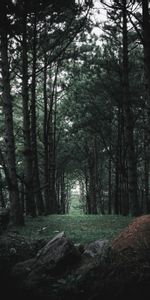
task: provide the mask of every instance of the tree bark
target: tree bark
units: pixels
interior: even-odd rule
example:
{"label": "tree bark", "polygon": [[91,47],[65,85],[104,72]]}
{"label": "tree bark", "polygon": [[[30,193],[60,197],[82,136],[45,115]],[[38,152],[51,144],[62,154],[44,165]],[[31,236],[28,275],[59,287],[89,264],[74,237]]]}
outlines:
{"label": "tree bark", "polygon": [[110,110],[109,115],[110,113],[109,120],[109,133],[110,131],[109,136],[109,150],[110,154],[108,160],[108,214],[111,214],[112,212],[112,105],[110,101]]}
{"label": "tree bark", "polygon": [[96,167],[95,154],[93,142],[92,141],[92,145],[90,149],[89,150],[88,164],[89,170],[89,194],[90,200],[91,214],[97,214],[97,200],[96,183]]}
{"label": "tree bark", "polygon": [[[147,96],[149,100],[148,106],[149,110],[150,110],[150,19],[149,4],[149,0],[142,0],[142,7],[143,23],[142,21],[143,27],[143,38],[144,56],[145,76],[145,87],[147,92]],[[149,112],[150,115],[150,111]]]}
{"label": "tree bark", "polygon": [[[12,101],[10,85],[9,63],[8,58],[8,39],[6,29],[3,27],[1,27],[0,31],[1,35],[1,53],[2,73],[3,95],[2,97],[3,101],[3,109],[5,120],[5,139],[6,155],[6,159],[9,175],[11,186],[10,184],[9,191],[11,210],[10,214],[11,216],[11,220],[14,225],[23,225],[24,223],[23,214],[21,210],[20,200],[19,195],[19,191],[17,179],[16,161],[15,144],[14,132],[13,123],[13,114]],[[5,3],[3,8],[2,4],[3,14],[3,25],[7,23],[7,17],[5,9]]]}
{"label": "tree bark", "polygon": [[89,176],[88,167],[85,167],[84,175],[85,177],[85,183],[86,197],[86,214],[91,214],[91,204],[89,192]]}
{"label": "tree bark", "polygon": [[65,174],[66,173],[62,172],[61,177],[61,213],[64,214],[65,214],[66,210],[66,202],[65,187]]}
{"label": "tree bark", "polygon": [[54,134],[53,119],[52,111],[51,113],[49,123],[49,136],[48,134],[49,140],[49,182],[50,198],[49,197],[50,205],[50,213],[55,213],[56,211],[56,198],[55,181],[55,169],[54,152]]}
{"label": "tree bark", "polygon": [[36,72],[37,52],[37,21],[36,10],[34,13],[33,38],[33,49],[32,56],[33,54],[32,72],[32,76],[31,95],[31,141],[32,145],[33,161],[33,182],[34,192],[38,187],[38,191],[35,194],[36,203],[37,209],[39,215],[43,214],[44,210],[44,206],[42,196],[41,189],[39,189],[40,185],[39,170],[39,166],[37,148],[37,129],[36,110]]}
{"label": "tree bark", "polygon": [[150,20],[149,5],[149,1],[147,0],[143,0],[142,3],[142,7],[143,23],[142,21],[143,29],[143,38],[144,58],[144,63],[145,83],[145,93],[146,113],[145,127],[144,148],[144,175],[145,191],[144,195],[145,203],[144,208],[145,206],[145,210],[148,214],[150,211],[150,202],[149,195],[150,197],[149,188],[149,181],[150,173],[149,175],[150,169]]}
{"label": "tree bark", "polygon": [[137,180],[137,164],[134,144],[134,140],[133,131],[134,127],[133,122],[133,115],[131,103],[131,98],[129,90],[128,59],[128,46],[127,25],[127,0],[123,0],[123,104],[125,115],[125,133],[127,148],[127,157],[128,179],[128,183],[129,201],[131,212],[132,215],[135,216],[139,215],[138,189]]}
{"label": "tree bark", "polygon": [[150,142],[149,131],[147,127],[148,126],[148,122],[147,109],[146,110],[144,120],[145,121],[144,132],[144,193],[143,212],[147,214],[150,213],[150,207],[149,190],[149,183],[150,173],[149,175],[150,169]]}
{"label": "tree bark", "polygon": [[43,129],[44,147],[44,181],[47,186],[44,191],[45,208],[45,212],[47,215],[50,211],[50,197],[49,178],[49,144],[47,130],[48,109],[48,105],[47,88],[47,61],[46,52],[44,55],[44,80],[43,87],[44,105],[44,120]]}
{"label": "tree bark", "polygon": [[34,198],[33,189],[33,174],[32,153],[31,146],[30,125],[30,121],[29,104],[28,83],[28,67],[27,46],[27,17],[26,4],[25,4],[23,12],[23,18],[22,22],[23,26],[23,31],[22,52],[22,90],[23,112],[23,126],[24,148],[24,177],[25,183],[26,205],[26,213],[31,215],[34,216],[36,215],[36,211]]}
{"label": "tree bark", "polygon": [[56,98],[55,91],[57,80],[59,65],[57,65],[56,68],[55,73],[55,77],[52,86],[50,98],[50,106],[47,118],[47,131],[49,150],[49,167],[48,171],[49,175],[49,202],[50,200],[49,209],[49,213],[56,213],[57,209],[56,196],[56,164],[55,160],[56,152],[56,140],[55,142],[56,135],[56,131],[55,133],[56,127],[56,111],[55,113],[56,105]]}

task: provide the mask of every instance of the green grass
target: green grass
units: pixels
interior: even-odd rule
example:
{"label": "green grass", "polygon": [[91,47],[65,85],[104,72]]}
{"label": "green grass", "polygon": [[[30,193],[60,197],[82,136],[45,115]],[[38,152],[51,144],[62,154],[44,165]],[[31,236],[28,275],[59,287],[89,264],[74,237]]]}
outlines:
{"label": "green grass", "polygon": [[85,244],[93,241],[99,239],[108,239],[110,240],[114,237],[131,222],[132,218],[131,217],[127,217],[112,215],[103,215],[105,216],[97,215],[85,215],[81,214],[77,215],[71,214],[73,215],[52,215],[39,217],[35,218],[27,217],[25,220],[26,225],[22,228],[17,229],[25,238],[32,239],[50,239],[63,230],[69,238],[75,243],[81,243]]}
{"label": "green grass", "polygon": [[76,216],[79,215],[83,215],[83,211],[81,207],[81,204],[79,200],[79,195],[75,193],[74,192],[71,196],[70,201],[71,205],[70,206],[69,214],[72,215]]}

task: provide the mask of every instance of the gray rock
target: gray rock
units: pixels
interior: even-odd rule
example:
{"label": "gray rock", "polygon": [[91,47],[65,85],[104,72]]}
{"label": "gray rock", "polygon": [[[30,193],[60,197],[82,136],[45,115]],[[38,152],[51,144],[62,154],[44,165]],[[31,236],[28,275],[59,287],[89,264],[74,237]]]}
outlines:
{"label": "gray rock", "polygon": [[98,256],[102,258],[107,255],[110,249],[110,242],[107,240],[97,240],[93,242],[88,245],[85,249],[83,253],[83,255],[89,257],[94,258],[92,257]]}
{"label": "gray rock", "polygon": [[71,240],[67,238],[64,232],[62,232],[57,235],[51,240],[41,249],[37,253],[36,257],[30,260],[16,264],[12,272],[12,277],[23,280],[23,286],[28,290],[37,290],[43,282],[49,281],[50,278],[54,277],[54,273],[58,275],[62,273],[77,261],[78,261],[81,256],[79,251],[74,245]]}

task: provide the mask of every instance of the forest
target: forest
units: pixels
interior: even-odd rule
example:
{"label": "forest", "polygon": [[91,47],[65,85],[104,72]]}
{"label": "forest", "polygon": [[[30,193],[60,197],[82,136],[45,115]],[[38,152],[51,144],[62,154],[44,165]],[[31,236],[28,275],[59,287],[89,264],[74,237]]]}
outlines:
{"label": "forest", "polygon": [[0,261],[1,293],[10,299],[9,294],[16,299],[25,298],[48,300],[74,300],[79,298],[83,300],[116,299],[132,299],[139,296],[144,300],[149,293],[150,271],[150,57],[150,4],[148,0],[0,0],[0,184]]}
{"label": "forest", "polygon": [[69,212],[70,202],[70,192],[75,182],[79,182],[80,190],[80,200],[82,208],[85,214],[116,214],[137,216],[150,212],[149,188],[150,148],[149,122],[150,84],[150,24],[149,1],[129,1],[125,0],[107,1],[54,1],[50,0],[40,1],[1,0],[0,23],[0,59],[1,63],[0,80],[0,201],[1,207],[9,207],[12,225],[24,225],[24,216],[28,215],[35,216],[53,214],[65,214]]}

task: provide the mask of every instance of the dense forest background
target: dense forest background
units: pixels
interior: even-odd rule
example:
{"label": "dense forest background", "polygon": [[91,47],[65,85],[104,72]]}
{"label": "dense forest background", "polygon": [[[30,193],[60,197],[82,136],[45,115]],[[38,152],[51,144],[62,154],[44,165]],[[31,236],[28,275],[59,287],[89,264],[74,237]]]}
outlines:
{"label": "dense forest background", "polygon": [[22,1],[1,0],[0,21],[0,172],[0,203],[2,207],[10,207],[11,222],[15,225],[24,225],[24,215],[34,216],[52,214],[64,214],[69,212],[70,204],[70,193],[74,183],[78,181],[80,188],[80,200],[83,211],[87,214],[118,214],[135,216],[150,212],[149,174],[150,162],[150,13],[148,0],[138,1],[119,0],[105,1],[42,0]]}

